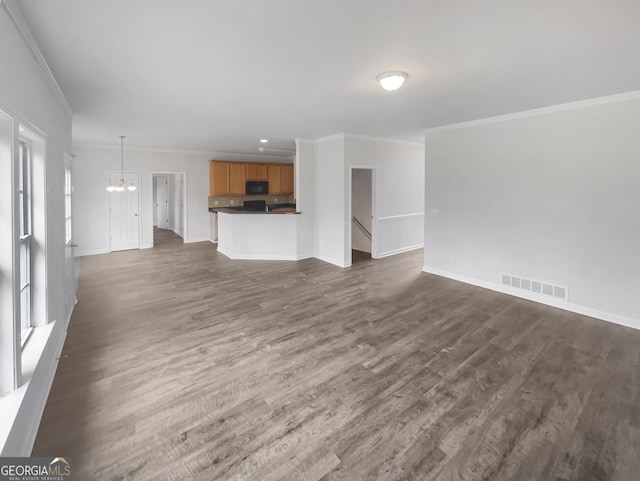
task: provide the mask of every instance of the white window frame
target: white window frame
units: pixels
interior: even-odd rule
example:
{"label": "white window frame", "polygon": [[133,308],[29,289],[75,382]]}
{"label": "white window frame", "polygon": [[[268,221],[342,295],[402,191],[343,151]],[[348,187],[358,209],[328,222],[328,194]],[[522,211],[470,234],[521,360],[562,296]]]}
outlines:
{"label": "white window frame", "polygon": [[0,232],[0,396],[7,394],[20,386],[22,374],[21,349],[19,326],[19,291],[17,282],[19,262],[18,244],[16,238],[20,228],[19,216],[16,208],[18,183],[18,167],[16,159],[19,144],[18,129],[18,124],[15,116],[0,110],[0,178],[0,223],[3,227]]}
{"label": "white window frame", "polygon": [[64,194],[65,216],[65,245],[71,245],[73,237],[72,214],[72,185],[71,170],[70,166],[65,166],[64,173]]}
{"label": "white window frame", "polygon": [[45,327],[49,322],[47,300],[46,211],[46,187],[45,136],[36,128],[18,120],[18,115],[0,111],[0,222],[3,227],[0,233],[0,397],[13,392],[30,378],[36,360],[36,350],[39,354],[44,347],[40,339],[32,348],[29,340],[43,337],[36,332],[42,332],[45,337],[50,330]]}
{"label": "white window frame", "polygon": [[20,266],[18,270],[20,306],[20,324],[21,344],[23,348],[31,334],[33,327],[32,265],[33,261],[32,257],[33,251],[32,247],[33,231],[32,192],[31,174],[32,170],[32,159],[30,142],[24,138],[20,138],[18,149],[19,178],[18,193],[18,206],[20,217],[19,246],[19,260]]}

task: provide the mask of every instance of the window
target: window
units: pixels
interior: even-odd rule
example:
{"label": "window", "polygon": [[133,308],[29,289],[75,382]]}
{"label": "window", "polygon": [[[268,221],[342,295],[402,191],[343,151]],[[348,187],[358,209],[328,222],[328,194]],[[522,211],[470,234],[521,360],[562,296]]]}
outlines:
{"label": "window", "polygon": [[28,336],[32,327],[32,291],[31,287],[32,271],[32,207],[31,170],[31,154],[29,142],[21,141],[19,145],[19,181],[18,192],[19,196],[18,203],[20,220],[19,257],[20,314],[21,332],[21,337],[23,344]]}
{"label": "window", "polygon": [[65,168],[65,181],[64,190],[65,212],[65,243],[68,244],[72,241],[72,231],[71,208],[72,196],[71,172],[70,168]]}

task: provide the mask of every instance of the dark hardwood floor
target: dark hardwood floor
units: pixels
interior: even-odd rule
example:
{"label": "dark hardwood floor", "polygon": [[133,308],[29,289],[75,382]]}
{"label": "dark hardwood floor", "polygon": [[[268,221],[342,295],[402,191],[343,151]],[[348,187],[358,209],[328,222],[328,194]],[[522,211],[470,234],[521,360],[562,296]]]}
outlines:
{"label": "dark hardwood floor", "polygon": [[414,251],[341,269],[314,259],[297,262],[233,261],[219,254],[211,243],[184,244],[171,232],[162,232],[155,248],[82,258],[78,301],[34,449],[34,456],[72,456],[77,481],[171,480],[421,480],[638,480],[640,475],[640,332],[420,272],[423,251]]}

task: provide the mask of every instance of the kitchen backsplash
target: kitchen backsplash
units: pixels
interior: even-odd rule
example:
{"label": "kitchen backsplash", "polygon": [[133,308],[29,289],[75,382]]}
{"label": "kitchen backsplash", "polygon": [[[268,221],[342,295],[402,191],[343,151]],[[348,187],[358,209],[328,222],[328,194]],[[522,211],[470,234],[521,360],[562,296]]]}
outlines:
{"label": "kitchen backsplash", "polygon": [[245,200],[265,200],[267,204],[295,203],[294,196],[290,194],[283,195],[261,195],[239,196],[217,197],[208,197],[208,208],[235,206],[242,205]]}

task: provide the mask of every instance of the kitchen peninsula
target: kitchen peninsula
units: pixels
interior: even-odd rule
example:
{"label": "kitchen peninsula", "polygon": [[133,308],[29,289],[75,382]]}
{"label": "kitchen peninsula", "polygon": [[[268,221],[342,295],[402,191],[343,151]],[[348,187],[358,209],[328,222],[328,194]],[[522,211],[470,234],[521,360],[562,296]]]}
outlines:
{"label": "kitchen peninsula", "polygon": [[227,209],[223,208],[218,210],[218,251],[232,259],[296,260],[298,259],[297,252],[298,212],[263,212]]}
{"label": "kitchen peninsula", "polygon": [[217,240],[219,252],[232,259],[291,260],[298,260],[298,217],[293,192],[293,164],[265,164],[223,161],[210,161],[210,186],[209,209],[212,219],[212,242]]}

